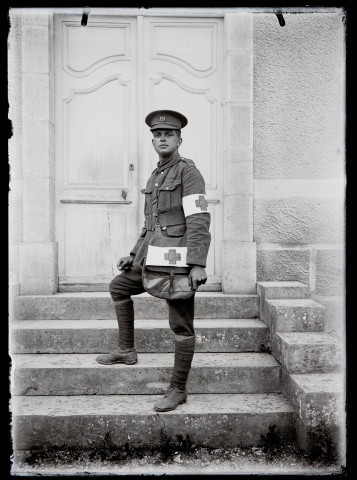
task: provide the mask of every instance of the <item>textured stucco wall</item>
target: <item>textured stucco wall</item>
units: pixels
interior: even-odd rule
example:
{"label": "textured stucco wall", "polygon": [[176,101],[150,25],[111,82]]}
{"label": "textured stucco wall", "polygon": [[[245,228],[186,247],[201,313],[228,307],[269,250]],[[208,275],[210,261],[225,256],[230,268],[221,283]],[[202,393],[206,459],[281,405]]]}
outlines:
{"label": "textured stucco wall", "polygon": [[328,307],[328,329],[338,329],[343,324],[341,315],[344,290],[344,135],[345,126],[344,87],[345,78],[344,61],[344,39],[345,31],[342,10],[336,9],[324,13],[317,10],[312,13],[284,13],[285,26],[281,27],[274,13],[254,13],[254,239],[257,243],[257,280],[299,280],[309,284],[313,298],[320,300]]}

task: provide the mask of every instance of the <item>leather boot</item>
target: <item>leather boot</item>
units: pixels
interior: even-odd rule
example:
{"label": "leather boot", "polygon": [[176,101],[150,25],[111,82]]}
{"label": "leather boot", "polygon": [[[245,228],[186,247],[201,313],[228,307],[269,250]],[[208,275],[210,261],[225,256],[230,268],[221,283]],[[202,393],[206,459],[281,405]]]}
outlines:
{"label": "leather boot", "polygon": [[165,393],[163,398],[158,401],[154,406],[154,410],[159,412],[163,412],[172,410],[176,409],[178,405],[185,403],[187,399],[187,393],[186,389],[183,391],[178,390],[178,388],[172,385],[170,385]]}
{"label": "leather boot", "polygon": [[154,406],[154,410],[160,412],[174,410],[179,405],[186,402],[187,398],[186,382],[191,368],[191,365],[195,347],[195,336],[191,336],[183,340],[175,340],[175,354],[174,367],[169,388],[167,390],[163,398],[158,401]]}
{"label": "leather boot", "polygon": [[124,363],[128,365],[137,364],[137,354],[134,349],[125,351],[117,349],[107,354],[101,355],[96,357],[96,361],[101,364],[110,365],[120,363]]}
{"label": "leather boot", "polygon": [[96,357],[96,361],[101,364],[105,364],[109,365],[119,363],[124,363],[128,365],[137,363],[137,354],[134,345],[134,311],[132,298],[114,304],[119,328],[119,348],[107,354]]}

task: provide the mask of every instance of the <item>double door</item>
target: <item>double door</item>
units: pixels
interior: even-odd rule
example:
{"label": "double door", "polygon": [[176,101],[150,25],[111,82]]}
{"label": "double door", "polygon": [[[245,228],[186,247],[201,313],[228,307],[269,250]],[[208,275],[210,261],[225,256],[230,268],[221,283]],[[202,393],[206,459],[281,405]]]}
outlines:
{"label": "double door", "polygon": [[140,192],[158,160],[151,143],[152,136],[144,121],[148,112],[162,108],[179,111],[188,118],[188,125],[182,131],[183,142],[179,154],[193,160],[205,178],[208,201],[212,219],[211,229],[212,239],[207,265],[208,281],[204,289],[219,290],[221,281],[220,256],[223,224],[222,211],[223,127],[223,77],[222,20],[210,18],[154,17],[132,16],[128,17],[90,15],[87,26],[81,26],[80,15],[58,15],[55,19],[55,131],[56,167],[55,177],[56,203],[56,234],[59,247],[59,291],[94,291],[107,290],[111,278],[118,273],[116,266],[118,258],[127,255],[135,243],[143,223],[143,196]]}

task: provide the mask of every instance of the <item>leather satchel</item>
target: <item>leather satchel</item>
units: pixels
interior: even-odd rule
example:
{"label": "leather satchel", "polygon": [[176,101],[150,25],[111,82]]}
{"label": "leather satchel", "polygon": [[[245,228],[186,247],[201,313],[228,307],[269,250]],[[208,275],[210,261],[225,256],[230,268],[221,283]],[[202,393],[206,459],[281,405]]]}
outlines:
{"label": "leather satchel", "polygon": [[191,289],[188,279],[191,267],[186,264],[187,247],[186,240],[186,236],[182,237],[166,237],[158,235],[154,237],[149,241],[148,252],[143,265],[142,276],[143,287],[147,292],[156,297],[170,300],[177,299],[187,299],[194,295],[195,291]]}

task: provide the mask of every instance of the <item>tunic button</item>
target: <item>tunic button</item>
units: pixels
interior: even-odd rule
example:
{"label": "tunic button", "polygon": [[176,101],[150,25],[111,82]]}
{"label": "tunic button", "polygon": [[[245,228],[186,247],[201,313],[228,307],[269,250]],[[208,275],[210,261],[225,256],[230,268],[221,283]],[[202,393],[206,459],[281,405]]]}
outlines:
{"label": "tunic button", "polygon": [[165,173],[163,172],[162,170],[161,174]]}
{"label": "tunic button", "polygon": [[169,189],[169,187],[166,187],[166,189]]}
{"label": "tunic button", "polygon": [[155,183],[155,186],[158,186],[158,183]]}
{"label": "tunic button", "polygon": [[161,228],[163,229],[161,230],[166,230],[166,226],[165,226]]}

